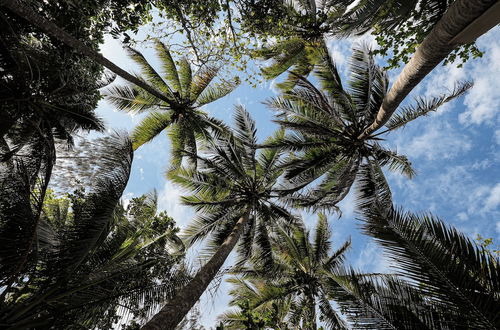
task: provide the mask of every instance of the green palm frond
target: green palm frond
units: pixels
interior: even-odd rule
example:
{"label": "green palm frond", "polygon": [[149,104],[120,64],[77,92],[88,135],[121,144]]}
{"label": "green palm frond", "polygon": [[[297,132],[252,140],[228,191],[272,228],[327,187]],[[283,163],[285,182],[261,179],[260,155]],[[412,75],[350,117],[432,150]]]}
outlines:
{"label": "green palm frond", "polygon": [[345,330],[350,329],[346,323],[333,308],[330,302],[325,294],[320,294],[318,299],[319,301],[319,309],[322,315],[322,320],[325,324],[327,326],[331,329],[340,330]]}
{"label": "green palm frond", "polygon": [[395,151],[388,150],[381,147],[376,143],[372,145],[372,150],[375,158],[381,166],[387,166],[389,170],[394,171],[398,171],[406,176],[410,179],[416,175],[415,171],[412,167],[411,163],[406,156],[400,155]]}
{"label": "green palm frond", "polygon": [[146,81],[152,85],[160,89],[164,93],[171,97],[173,96],[172,92],[170,88],[163,79],[157,72],[148,62],[142,53],[135,49],[131,47],[126,47],[130,58],[140,66],[142,76],[144,76]]}
{"label": "green palm frond", "polygon": [[192,84],[192,80],[193,78],[191,66],[189,62],[186,58],[181,58],[178,64],[179,67],[178,72],[180,85],[181,89],[181,93],[182,97],[188,99],[190,96]]}
{"label": "green palm frond", "polygon": [[217,75],[220,69],[212,66],[205,66],[199,70],[194,76],[191,86],[190,94],[189,98],[192,100],[196,100],[203,91],[209,86],[212,81]]}
{"label": "green palm frond", "polygon": [[416,98],[416,105],[403,107],[401,110],[394,114],[392,116],[386,125],[389,131],[395,130],[403,127],[410,122],[422,116],[426,116],[431,112],[435,111],[442,105],[456,98],[461,96],[469,90],[473,86],[473,82],[468,81],[457,83],[455,87],[451,93],[438,96],[430,99],[422,98]]}
{"label": "green palm frond", "polygon": [[395,209],[390,202],[390,193],[386,183],[376,166],[368,166],[363,169],[366,179],[361,182],[361,213],[363,217],[363,231],[373,237],[384,249],[388,257],[393,261],[398,272],[413,283],[419,283],[414,287],[432,302],[436,302],[451,314],[442,317],[449,318],[448,322],[457,326],[465,324],[469,327],[480,329],[494,328],[499,321],[498,311],[500,301],[491,290],[499,285],[500,268],[497,260],[480,249],[464,235],[431,215],[420,216]]}
{"label": "green palm frond", "polygon": [[293,89],[297,84],[299,80],[298,76],[302,77],[306,77],[314,70],[314,65],[310,63],[310,61],[301,61],[295,64],[291,72],[287,76],[285,80],[281,82],[276,84],[277,88],[282,91],[289,91]]}
{"label": "green palm frond", "polygon": [[138,149],[141,146],[145,143],[149,142],[155,137],[167,128],[172,124],[172,114],[169,112],[152,112],[137,125],[134,129],[131,135],[134,150]]}
{"label": "green palm frond", "polygon": [[196,106],[202,106],[216,101],[231,93],[240,83],[239,77],[238,79],[237,77],[232,80],[225,81],[211,85],[206,88],[197,96],[196,101]]}
{"label": "green palm frond", "polygon": [[106,99],[120,110],[133,113],[140,113],[151,110],[156,110],[163,107],[167,107],[169,106],[162,101],[138,87],[129,85],[115,86],[117,85],[108,87],[104,93]]}
{"label": "green palm frond", "polygon": [[106,149],[106,153],[102,155],[102,163],[98,172],[102,174],[94,180],[94,187],[91,194],[74,210],[75,216],[79,218],[79,222],[75,224],[74,228],[66,234],[70,239],[65,240],[65,246],[60,248],[64,254],[59,256],[59,261],[65,264],[64,268],[68,270],[68,274],[61,274],[62,276],[71,274],[71,270],[78,267],[95,246],[105,238],[105,234],[109,224],[110,219],[125,187],[129,177],[133,154],[131,141],[118,135],[116,135],[109,139]]}
{"label": "green palm frond", "polygon": [[155,40],[155,48],[162,65],[163,74],[165,75],[166,80],[173,90],[173,92],[181,93],[181,86],[179,76],[176,65],[167,46],[163,43],[156,39]]}
{"label": "green palm frond", "polygon": [[370,50],[367,45],[363,44],[354,47],[350,62],[350,69],[351,75],[349,83],[351,97],[356,108],[356,114],[359,118],[358,120],[362,122],[365,126],[371,124],[376,115],[388,89],[388,79],[385,71],[376,64]]}
{"label": "green palm frond", "polygon": [[324,210],[329,211],[333,209],[338,210],[335,205],[339,202],[349,193],[350,189],[356,178],[358,171],[360,161],[359,157],[354,157],[344,162],[340,162],[326,172],[325,176],[317,187],[311,188],[304,192],[295,194],[289,198],[289,201],[297,206],[316,211]]}
{"label": "green palm frond", "polygon": [[318,215],[318,222],[316,226],[313,241],[314,242],[313,247],[315,259],[317,262],[326,258],[331,248],[330,237],[331,232],[328,227],[328,223],[327,218],[324,214],[320,213]]}
{"label": "green palm frond", "polygon": [[248,112],[243,106],[239,105],[235,107],[234,120],[236,124],[235,136],[241,140],[243,144],[245,144],[254,149],[257,144],[257,138],[256,134],[257,132],[255,123]]}
{"label": "green palm frond", "polygon": [[267,79],[273,79],[288,70],[292,66],[305,60],[306,58],[306,43],[302,40],[297,38],[293,38],[262,49],[256,52],[257,56],[265,60],[273,59],[271,65],[262,68],[262,72],[266,80]]}

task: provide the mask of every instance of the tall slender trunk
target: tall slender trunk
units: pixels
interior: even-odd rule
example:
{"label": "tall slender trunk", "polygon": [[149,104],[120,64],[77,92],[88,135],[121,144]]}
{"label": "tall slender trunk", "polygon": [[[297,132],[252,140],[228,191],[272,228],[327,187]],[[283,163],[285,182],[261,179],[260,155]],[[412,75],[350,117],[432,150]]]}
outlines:
{"label": "tall slender trunk", "polygon": [[39,28],[48,35],[60,41],[107,68],[124,79],[142,88],[163,101],[169,102],[169,100],[160,92],[150,85],[138,78],[132,75],[116,65],[101,54],[69,34],[54,23],[44,18],[27,6],[23,4],[18,0],[0,0],[0,6],[6,7],[12,12],[28,21]]}
{"label": "tall slender trunk", "polygon": [[[395,82],[385,97],[374,122],[360,135],[360,139],[364,138],[384,125],[390,118],[399,105],[415,86],[454,49],[459,45],[455,37],[477,18],[493,6],[499,0],[455,0],[450,6],[441,19],[426,37],[411,59],[405,66]],[[496,12],[494,20],[498,22],[500,18]]]}
{"label": "tall slender trunk", "polygon": [[141,328],[144,330],[157,330],[161,329],[166,330],[174,329],[180,322],[198,300],[219,271],[222,266],[237,242],[245,225],[248,220],[249,214],[247,211],[236,223],[231,233],[225,240],[214,255],[210,259],[198,272],[192,280],[164,305],[162,309],[149,321]]}

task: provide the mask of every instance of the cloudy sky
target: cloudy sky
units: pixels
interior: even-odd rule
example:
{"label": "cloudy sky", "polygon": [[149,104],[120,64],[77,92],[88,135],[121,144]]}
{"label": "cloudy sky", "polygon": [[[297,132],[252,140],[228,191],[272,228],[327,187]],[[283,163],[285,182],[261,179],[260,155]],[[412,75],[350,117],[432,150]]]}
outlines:
{"label": "cloudy sky", "polygon": [[[474,238],[478,234],[500,242],[500,110],[500,30],[497,26],[478,40],[478,47],[486,53],[481,59],[471,60],[460,69],[453,65],[437,67],[411,94],[431,97],[450,90],[458,80],[474,80],[475,85],[466,95],[444,106],[437,112],[417,120],[400,130],[387,136],[386,144],[409,157],[418,174],[413,180],[386,171],[396,204],[414,212],[431,212]],[[165,179],[165,171],[169,164],[170,149],[166,135],[161,135],[152,142],[142,147],[135,154],[132,174],[124,198],[138,196],[154,189],[158,191],[160,208],[167,211],[182,229],[193,216],[193,211],[179,204],[180,190]],[[353,244],[348,260],[354,267],[367,271],[387,271],[388,264],[384,259],[379,248],[374,242],[360,234],[354,211],[354,199],[351,193],[340,205],[343,215],[339,220],[335,215],[330,217],[333,245],[338,246],[351,236]],[[271,121],[272,113],[261,103],[267,98],[276,94],[275,81],[267,81],[254,88],[244,84],[231,94],[204,109],[213,116],[230,122],[234,104],[244,104],[256,120],[259,136],[263,139],[277,128]],[[223,282],[219,287],[203,297],[200,303],[203,315],[202,324],[208,327],[214,325],[216,317],[227,308],[228,296],[228,285]],[[109,129],[124,129],[130,131],[141,119],[117,111],[105,101],[101,101],[97,111],[106,121]],[[347,81],[348,65],[352,44],[360,40],[331,40],[329,47],[343,77]],[[137,67],[129,60],[117,41],[107,38],[101,49],[104,55],[128,71],[139,72]],[[143,48],[143,52],[153,65],[158,63],[151,49]],[[315,215],[303,214],[307,226],[314,226],[316,219]],[[389,71],[390,83],[397,76],[399,70]],[[191,254],[191,263],[198,267],[199,261]],[[411,102],[411,95],[405,102]]]}

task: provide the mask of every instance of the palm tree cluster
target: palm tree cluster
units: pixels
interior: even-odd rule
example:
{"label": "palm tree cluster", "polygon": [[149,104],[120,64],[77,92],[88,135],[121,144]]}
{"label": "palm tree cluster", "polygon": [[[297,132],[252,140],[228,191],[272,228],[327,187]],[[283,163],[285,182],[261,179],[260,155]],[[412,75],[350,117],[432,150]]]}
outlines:
{"label": "palm tree cluster", "polygon": [[[109,328],[120,318],[128,314],[138,319],[147,318],[151,312],[189,279],[189,275],[180,262],[185,248],[176,234],[175,222],[164,213],[156,213],[157,198],[155,193],[132,199],[126,208],[119,202],[129,176],[132,157],[132,145],[127,137],[117,135],[106,139],[105,154],[101,160],[93,186],[89,191],[78,190],[67,197],[57,197],[53,190],[49,190],[45,196],[40,216],[33,237],[12,237],[12,228],[2,227],[3,249],[10,258],[2,258],[2,306],[0,314],[1,325],[16,328],[45,328],[90,327],[95,326]],[[16,245],[31,244],[30,251],[21,250]],[[24,191],[9,191],[22,198]],[[17,270],[17,274],[12,274],[12,269]]]}
{"label": "palm tree cluster", "polygon": [[[56,146],[62,139],[72,145],[75,134],[82,130],[103,130],[103,126],[90,105],[78,101],[112,82],[112,76],[79,91],[60,83],[50,92],[36,87],[26,74],[41,52],[23,58],[17,48],[1,56],[10,66],[0,72],[0,100],[7,120],[0,122],[0,287],[0,325],[12,328],[114,328],[124,317],[131,327],[146,329],[176,329],[213,281],[222,274],[230,274],[232,309],[219,316],[222,329],[319,329],[500,329],[500,260],[431,214],[417,215],[395,207],[382,168],[399,172],[411,179],[416,174],[408,158],[384,146],[384,136],[465,93],[473,83],[461,82],[449,94],[415,100],[414,105],[398,108],[403,99],[429,71],[457,47],[454,41],[461,31],[492,5],[493,1],[362,1],[352,6],[351,1],[279,1],[279,8],[290,20],[279,28],[286,32],[255,54],[271,62],[263,71],[265,78],[273,79],[288,71],[279,95],[264,102],[276,113],[274,121],[281,127],[265,141],[259,142],[256,124],[244,106],[235,106],[233,128],[203,111],[203,107],[231,93],[240,81],[217,78],[220,66],[208,64],[195,68],[186,57],[175,60],[168,45],[158,40],[153,41],[161,70],[156,70],[138,50],[126,47],[131,59],[141,68],[141,75],[131,75],[23,3],[6,0],[0,3],[10,14],[29,20],[45,33],[119,75],[129,83],[109,86],[103,96],[119,110],[145,116],[129,136],[109,135],[97,149],[91,187],[84,186],[66,197],[48,187],[58,152]],[[360,44],[353,48],[349,81],[343,84],[324,37],[359,34],[374,26],[387,30],[401,25],[419,7],[424,15],[439,7],[439,19],[391,88],[385,71],[377,65],[370,48]],[[134,151],[164,131],[169,135],[173,159],[166,177],[186,191],[181,201],[195,210],[196,215],[178,238],[174,220],[157,210],[157,196],[152,194],[132,199],[127,207],[119,202],[129,178]],[[356,189],[358,220],[363,233],[374,239],[391,261],[390,273],[365,273],[348,266],[345,254],[350,247],[349,239],[333,250],[327,212],[339,211],[337,204]],[[185,249],[202,242],[202,265],[193,276],[183,262]],[[312,233],[297,212],[304,209],[318,214],[318,222]],[[255,11],[259,1],[241,1],[236,4]],[[257,20],[247,28],[254,29],[264,22]],[[272,10],[273,1],[264,0],[267,9]],[[456,14],[467,7],[467,14]]]}

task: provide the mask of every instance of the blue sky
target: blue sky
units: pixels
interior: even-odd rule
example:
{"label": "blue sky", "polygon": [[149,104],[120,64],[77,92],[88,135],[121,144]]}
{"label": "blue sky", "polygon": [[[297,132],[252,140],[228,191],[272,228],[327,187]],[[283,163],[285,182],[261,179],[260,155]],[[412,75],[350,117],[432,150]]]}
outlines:
{"label": "blue sky", "polygon": [[[387,136],[385,143],[410,159],[418,174],[413,180],[385,171],[393,192],[394,202],[408,210],[419,212],[431,212],[471,236],[492,237],[496,242],[500,242],[500,87],[500,30],[497,26],[478,40],[478,47],[486,53],[483,58],[469,61],[462,69],[452,65],[437,67],[411,94],[432,97],[451,89],[457,80],[472,79],[476,84],[466,95],[444,106],[437,112],[417,120],[400,130]],[[165,171],[169,164],[169,144],[165,133],[136,152],[131,177],[124,196],[128,199],[155,189],[159,192],[159,207],[173,217],[182,229],[194,215],[193,211],[179,204],[178,199],[183,192],[165,179]],[[339,219],[334,215],[330,216],[333,245],[338,246],[351,236],[353,244],[348,260],[353,266],[366,271],[387,271],[389,264],[384,258],[379,247],[371,240],[361,235],[355,216],[354,198],[351,193],[340,205],[344,215]],[[230,122],[234,104],[243,104],[248,109],[257,123],[259,135],[262,139],[272,134],[277,126],[271,122],[272,114],[261,102],[276,94],[275,81],[265,81],[256,88],[243,84],[230,95],[204,108],[213,116]],[[217,315],[226,310],[228,299],[228,285],[223,282],[216,292],[205,294],[200,303],[203,316],[201,323],[207,327],[213,326]],[[100,101],[97,113],[105,119],[109,129],[125,129],[129,131],[140,121],[140,117],[117,112],[107,101]],[[329,47],[343,77],[347,81],[348,65],[352,44],[360,40],[329,40]],[[109,37],[100,49],[105,56],[128,71],[138,72],[138,68],[129,60],[118,42]],[[141,49],[153,65],[158,63],[151,49]],[[317,220],[313,214],[303,214],[307,226],[313,226]],[[194,252],[189,255],[193,265],[198,267],[199,263]],[[399,70],[389,71],[390,83],[397,76]],[[365,41],[373,43],[373,39],[369,37]],[[405,102],[411,101],[411,95]]]}

